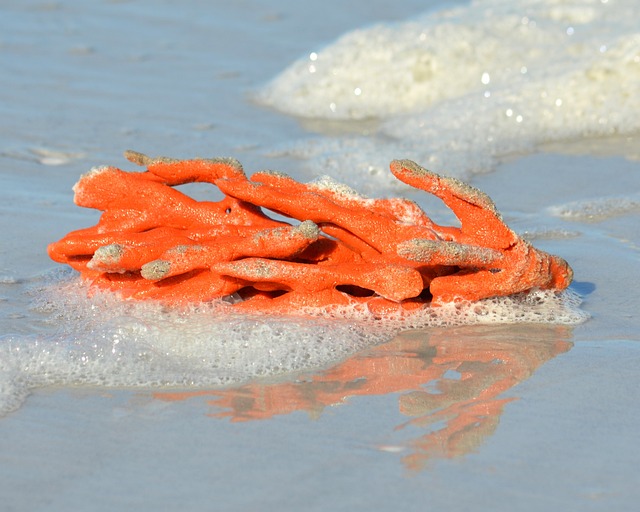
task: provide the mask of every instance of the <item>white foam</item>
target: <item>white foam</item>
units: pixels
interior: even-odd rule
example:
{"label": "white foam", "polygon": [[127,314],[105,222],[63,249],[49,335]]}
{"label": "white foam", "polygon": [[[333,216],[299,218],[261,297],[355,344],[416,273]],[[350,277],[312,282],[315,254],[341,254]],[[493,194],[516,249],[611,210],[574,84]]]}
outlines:
{"label": "white foam", "polygon": [[[505,297],[497,297],[473,302],[465,301],[445,304],[435,307],[425,307],[414,311],[389,314],[382,319],[375,318],[363,305],[351,306],[333,309],[329,314],[332,318],[347,319],[363,322],[391,336],[408,329],[418,329],[464,325],[508,324],[523,323],[537,323],[575,325],[587,320],[590,316],[579,308],[582,301],[581,297],[570,290],[562,292],[535,290],[528,293],[523,293]],[[327,318],[327,310],[307,309],[302,312],[312,315]]]}
{"label": "white foam", "polygon": [[575,324],[587,317],[578,309],[579,299],[574,294],[534,293],[529,295],[425,309],[417,313],[376,322],[364,308],[353,307],[331,312],[313,310],[317,317],[283,317],[237,314],[223,301],[182,310],[166,309],[156,303],[123,301],[110,293],[97,293],[89,298],[86,287],[72,271],[61,271],[49,277],[34,290],[33,313],[42,317],[42,325],[33,334],[3,335],[0,345],[0,415],[18,408],[32,388],[54,385],[85,385],[111,387],[216,387],[241,383],[251,379],[321,368],[344,359],[361,350],[388,340],[401,330],[416,327],[485,323],[544,322]]}
{"label": "white foam", "polygon": [[640,212],[640,194],[631,194],[626,196],[612,196],[581,200],[554,206],[549,208],[550,213],[554,215],[569,220],[598,222],[613,217],[627,214]]}
{"label": "white foam", "polygon": [[432,169],[462,176],[489,170],[502,155],[524,152],[543,142],[587,136],[631,133],[640,130],[640,34],[636,0],[578,0],[560,3],[555,0],[487,0],[474,2],[465,7],[426,15],[400,24],[379,25],[350,32],[328,47],[294,63],[257,94],[260,101],[295,116],[334,119],[362,119],[374,117],[382,119],[378,136],[333,138],[299,142],[281,150],[312,159],[312,166],[363,188],[378,190],[396,182],[385,169],[392,158],[411,158]]}
{"label": "white foam", "polygon": [[309,183],[310,187],[320,190],[327,190],[347,200],[358,201],[365,201],[369,199],[347,185],[342,183],[327,175],[321,175],[313,181]]}

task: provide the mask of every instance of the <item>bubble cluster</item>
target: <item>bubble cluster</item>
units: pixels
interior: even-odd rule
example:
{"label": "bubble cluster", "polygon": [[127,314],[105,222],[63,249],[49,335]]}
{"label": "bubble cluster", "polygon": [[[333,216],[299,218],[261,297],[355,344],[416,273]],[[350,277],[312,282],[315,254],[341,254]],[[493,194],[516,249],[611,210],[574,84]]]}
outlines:
{"label": "bubble cluster", "polygon": [[598,222],[613,217],[626,214],[640,212],[640,194],[631,194],[626,196],[602,197],[571,202],[549,208],[551,214],[569,220],[577,221]]}
{"label": "bubble cluster", "polygon": [[411,328],[479,323],[547,322],[574,324],[587,318],[579,308],[579,298],[570,292],[559,294],[548,292],[429,308],[407,315],[400,315],[382,322],[377,320],[363,307],[335,308],[330,311],[302,311],[300,316],[275,316],[238,314],[224,301],[170,309],[156,303],[125,301],[108,292],[96,292],[88,296],[86,287],[73,272],[61,272],[45,277],[32,292],[34,313],[43,317],[43,324],[37,333],[3,336],[0,341],[0,415],[18,408],[32,388],[54,385],[82,385],[131,388],[150,387],[208,388],[241,384],[253,378],[274,376],[321,368],[342,360],[361,350],[386,341],[402,330]]}
{"label": "bubble cluster", "polygon": [[610,2],[583,0],[565,4],[552,0],[520,0],[516,2],[497,0],[478,2],[453,10],[437,12],[399,24],[388,24],[352,31],[322,50],[314,53],[314,73],[308,72],[308,58],[294,63],[257,94],[262,102],[295,116],[331,119],[381,119],[377,136],[328,138],[288,146],[283,150],[312,160],[312,166],[346,181],[347,176],[360,190],[366,182],[376,189],[392,185],[384,173],[368,173],[371,162],[386,162],[401,155],[418,161],[435,171],[446,170],[461,177],[489,170],[501,155],[528,151],[542,142],[580,137],[630,133],[640,129],[640,94],[640,30],[636,17],[637,3],[633,0]]}

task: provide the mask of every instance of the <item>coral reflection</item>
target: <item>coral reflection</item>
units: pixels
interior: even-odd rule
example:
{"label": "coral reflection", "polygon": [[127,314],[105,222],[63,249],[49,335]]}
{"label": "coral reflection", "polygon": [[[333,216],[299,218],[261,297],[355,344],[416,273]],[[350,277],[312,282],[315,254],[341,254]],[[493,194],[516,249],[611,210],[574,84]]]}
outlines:
{"label": "coral reflection", "polygon": [[340,404],[355,396],[398,393],[399,412],[409,419],[396,427],[393,433],[409,440],[379,449],[404,453],[403,462],[409,470],[420,470],[430,459],[459,457],[473,451],[496,429],[505,404],[518,398],[513,396],[505,397],[503,393],[530,377],[537,368],[550,359],[570,349],[571,328],[564,326],[523,325],[481,326],[406,331],[389,342],[358,354],[328,370],[312,375],[299,376],[295,381],[276,383],[254,383],[232,389],[177,393],[158,393],[154,397],[164,400],[181,400],[197,396],[214,396],[208,404],[222,410],[210,415],[236,422],[266,419],[299,411],[305,411],[317,418],[325,407]]}

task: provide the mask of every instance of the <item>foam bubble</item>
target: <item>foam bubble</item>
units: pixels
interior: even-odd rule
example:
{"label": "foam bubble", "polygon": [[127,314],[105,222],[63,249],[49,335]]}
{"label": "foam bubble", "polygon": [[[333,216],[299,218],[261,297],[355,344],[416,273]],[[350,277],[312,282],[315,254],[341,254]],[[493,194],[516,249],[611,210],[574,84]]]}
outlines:
{"label": "foam bubble", "polygon": [[321,366],[344,358],[358,350],[381,341],[375,333],[364,330],[351,322],[240,315],[232,311],[228,303],[219,302],[194,306],[186,310],[167,309],[158,304],[121,301],[115,294],[98,292],[88,298],[86,286],[75,276],[56,279],[37,290],[33,311],[44,316],[44,324],[40,331],[27,336],[5,335],[0,344],[0,411],[6,411],[16,406],[29,388],[57,384],[81,384],[130,387],[167,386],[220,386],[243,382],[253,377],[274,375]]}
{"label": "foam bubble", "polygon": [[[446,304],[435,307],[425,307],[414,311],[389,314],[382,319],[375,318],[363,305],[358,305],[335,308],[330,313],[331,317],[343,319],[348,318],[363,322],[371,327],[378,327],[391,336],[408,329],[418,329],[466,325],[508,324],[521,323],[537,323],[575,325],[588,319],[589,315],[579,308],[582,301],[581,297],[570,290],[560,292],[545,290],[536,290],[504,297],[496,297],[473,302],[467,301]],[[306,314],[327,317],[327,310],[305,309]]]}
{"label": "foam bubble", "polygon": [[471,3],[468,7],[434,13],[403,23],[382,25],[353,31],[316,54],[312,73],[305,58],[293,64],[257,94],[261,102],[297,116],[333,119],[381,118],[379,133],[371,137],[343,137],[301,142],[282,150],[313,159],[313,167],[343,179],[351,174],[351,182],[379,189],[395,182],[388,172],[380,172],[392,158],[411,158],[436,171],[446,170],[464,176],[489,170],[501,155],[527,151],[547,141],[635,132],[640,129],[640,94],[640,32],[637,21],[635,0],[608,2],[585,0],[561,4],[554,0],[496,0]]}
{"label": "foam bubble", "polygon": [[86,287],[73,272],[59,272],[46,277],[33,292],[33,317],[40,317],[29,334],[4,335],[0,340],[0,415],[16,409],[33,388],[54,385],[85,385],[111,387],[215,387],[239,384],[254,378],[269,377],[325,367],[342,360],[363,349],[389,340],[402,329],[478,323],[545,322],[573,324],[584,320],[587,316],[579,310],[579,298],[569,292],[558,294],[547,292],[425,309],[419,312],[378,321],[362,307],[336,309],[332,311],[307,311],[315,316],[284,317],[238,314],[224,301],[193,306],[188,309],[169,309],[155,303],[122,301],[115,294],[98,292],[88,297]]}
{"label": "foam bubble", "polygon": [[640,195],[634,193],[634,195],[610,197],[605,197],[571,202],[549,208],[551,214],[568,220],[598,222],[613,217],[633,213],[640,212]]}
{"label": "foam bubble", "polygon": [[366,201],[368,198],[350,187],[342,183],[327,175],[322,175],[317,178],[308,185],[319,190],[327,190],[343,198],[344,199],[358,201]]}
{"label": "foam bubble", "polygon": [[534,228],[519,233],[522,238],[531,242],[538,240],[564,240],[574,238],[581,236],[581,231],[568,230],[560,228]]}

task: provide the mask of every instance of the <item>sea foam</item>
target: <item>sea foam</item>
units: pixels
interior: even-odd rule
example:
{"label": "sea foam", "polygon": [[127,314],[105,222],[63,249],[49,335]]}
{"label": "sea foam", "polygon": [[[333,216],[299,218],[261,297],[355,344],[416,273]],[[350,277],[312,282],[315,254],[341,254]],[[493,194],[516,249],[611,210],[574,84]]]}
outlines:
{"label": "sea foam", "polygon": [[569,220],[578,221],[595,222],[604,220],[616,216],[640,212],[640,194],[637,193],[624,196],[609,196],[570,202],[562,205],[550,206],[549,211],[552,215]]}
{"label": "sea foam", "polygon": [[5,335],[0,340],[0,415],[17,409],[32,389],[52,385],[85,385],[107,387],[213,388],[237,385],[257,377],[273,377],[326,367],[345,359],[363,349],[385,342],[404,329],[453,325],[531,322],[574,324],[584,321],[587,315],[579,309],[580,299],[570,291],[562,293],[542,292],[470,303],[452,304],[379,320],[362,307],[335,309],[330,311],[308,310],[292,316],[252,315],[238,313],[232,309],[232,300],[196,305],[186,309],[172,309],[153,302],[122,301],[115,293],[91,291],[73,271],[63,269],[42,279],[30,292],[33,297],[33,315],[41,318],[38,328],[28,334]]}
{"label": "sea foam", "polygon": [[255,95],[258,101],[295,116],[339,120],[379,119],[378,130],[372,135],[304,140],[279,148],[279,152],[308,158],[313,172],[328,173],[370,193],[396,184],[385,168],[392,158],[410,158],[434,170],[464,177],[491,169],[504,155],[527,152],[543,142],[581,137],[631,133],[640,130],[640,35],[636,0],[515,0],[484,0],[459,8],[427,14],[400,24],[383,24],[351,31],[332,44],[295,62]]}

